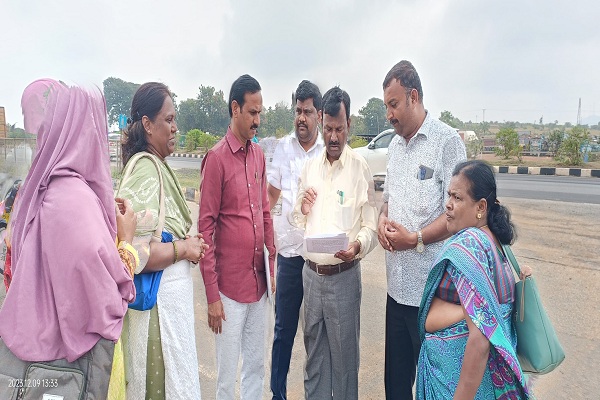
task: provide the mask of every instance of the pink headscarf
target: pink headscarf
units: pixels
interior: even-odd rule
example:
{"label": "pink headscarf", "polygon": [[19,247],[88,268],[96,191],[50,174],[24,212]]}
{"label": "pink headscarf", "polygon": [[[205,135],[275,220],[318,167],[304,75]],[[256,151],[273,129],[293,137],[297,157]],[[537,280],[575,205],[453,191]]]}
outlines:
{"label": "pink headscarf", "polygon": [[128,301],[133,299],[135,291],[133,284],[120,259],[115,244],[116,230],[115,209],[109,165],[105,100],[98,89],[87,90],[77,87],[68,87],[64,83],[46,79],[35,81],[26,88],[22,98],[22,105],[26,131],[37,134],[37,153],[19,194],[19,202],[16,206],[12,220],[12,259],[13,279],[0,314],[0,337],[16,356],[26,361],[47,361],[62,358],[73,361],[91,349],[101,337],[116,341],[120,335]]}

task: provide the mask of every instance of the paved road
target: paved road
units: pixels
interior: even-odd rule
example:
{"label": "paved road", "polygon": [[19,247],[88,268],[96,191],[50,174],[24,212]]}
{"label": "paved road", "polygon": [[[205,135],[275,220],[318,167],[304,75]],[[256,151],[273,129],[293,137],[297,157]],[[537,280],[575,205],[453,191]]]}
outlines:
{"label": "paved road", "polygon": [[552,200],[579,203],[583,203],[600,204],[600,179],[595,178],[552,176],[530,175],[497,174],[499,193],[506,197],[512,197],[542,200]]}
{"label": "paved road", "polygon": [[167,157],[167,161],[170,166],[175,169],[184,168],[196,169],[200,169],[202,158],[196,158],[174,157]]}

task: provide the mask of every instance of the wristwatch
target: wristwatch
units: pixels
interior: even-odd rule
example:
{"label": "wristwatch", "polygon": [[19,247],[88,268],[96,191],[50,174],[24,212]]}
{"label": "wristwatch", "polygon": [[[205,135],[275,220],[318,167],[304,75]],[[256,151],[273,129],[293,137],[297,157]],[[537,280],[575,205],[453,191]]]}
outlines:
{"label": "wristwatch", "polygon": [[416,247],[416,251],[419,253],[423,253],[425,246],[423,242],[422,233],[422,232],[420,229],[417,233],[417,239],[418,241]]}

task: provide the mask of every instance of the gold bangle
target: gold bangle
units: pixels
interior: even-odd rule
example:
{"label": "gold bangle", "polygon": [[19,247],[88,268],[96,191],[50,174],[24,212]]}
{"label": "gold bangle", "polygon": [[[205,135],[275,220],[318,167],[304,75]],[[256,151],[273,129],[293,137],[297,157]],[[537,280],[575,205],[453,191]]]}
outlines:
{"label": "gold bangle", "polygon": [[125,241],[121,241],[118,245],[118,250],[120,257],[122,261],[125,265],[130,276],[133,277],[135,271],[139,265],[139,257],[138,253],[133,246]]}
{"label": "gold bangle", "polygon": [[174,259],[173,264],[177,263],[178,259],[178,251],[175,240],[174,242],[173,240],[172,242],[174,250]]}
{"label": "gold bangle", "polygon": [[136,249],[129,243],[125,241],[120,241],[118,247],[119,249],[123,249],[127,251],[134,257],[135,261],[136,267],[138,266],[140,262],[138,253]]}

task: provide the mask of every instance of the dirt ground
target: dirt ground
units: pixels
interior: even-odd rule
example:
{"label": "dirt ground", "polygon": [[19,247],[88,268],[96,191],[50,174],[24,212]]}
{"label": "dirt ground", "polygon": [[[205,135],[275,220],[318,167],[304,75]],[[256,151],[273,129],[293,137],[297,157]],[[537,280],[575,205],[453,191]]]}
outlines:
{"label": "dirt ground", "polygon": [[[519,237],[514,247],[515,254],[521,263],[532,266],[543,301],[567,355],[563,364],[550,374],[535,379],[533,386],[537,399],[595,399],[600,391],[600,374],[597,360],[600,360],[600,316],[598,309],[600,302],[600,238],[597,228],[600,222],[600,205],[503,198],[502,202],[509,207],[518,228]],[[363,291],[361,314],[361,358],[359,380],[359,398],[377,400],[385,398],[383,382],[386,281],[384,251],[379,245],[361,262]],[[207,327],[205,298],[201,278],[198,273],[197,286],[196,328],[203,396],[214,398],[216,375],[215,371],[214,340]],[[299,327],[294,347],[290,372],[288,376],[288,399],[304,399],[303,383],[304,347]],[[267,332],[266,369],[264,399],[271,399],[269,395],[271,330]]]}

